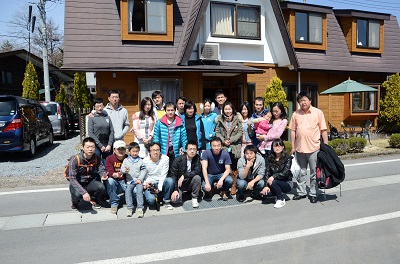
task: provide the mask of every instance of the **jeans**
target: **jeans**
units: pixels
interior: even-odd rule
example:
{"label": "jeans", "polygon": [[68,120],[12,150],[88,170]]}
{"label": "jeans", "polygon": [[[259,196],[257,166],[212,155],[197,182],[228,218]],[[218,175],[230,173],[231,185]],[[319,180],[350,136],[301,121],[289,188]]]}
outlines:
{"label": "jeans", "polygon": [[[224,180],[223,182],[222,191],[227,191],[232,187],[233,183],[233,178],[229,174]],[[216,175],[210,174],[208,174],[208,179],[212,189],[214,183],[219,181],[221,178],[223,174],[224,173],[219,173],[221,174],[214,174]],[[202,187],[205,192],[205,182],[203,179],[202,186]]]}
{"label": "jeans", "polygon": [[107,192],[109,196],[109,202],[112,208],[113,207],[118,207],[120,198],[117,194],[124,193],[127,187],[125,180],[117,180],[113,178],[108,178],[106,182],[106,186]]}
{"label": "jeans", "polygon": [[[97,203],[100,200],[105,191],[105,187],[104,186],[101,182],[96,180],[92,180],[91,182],[87,184],[85,183],[81,183],[81,186],[88,192],[91,197],[93,196],[97,199]],[[82,197],[82,195],[74,189],[73,189],[71,185],[70,186],[71,200],[73,204],[78,204]]]}
{"label": "jeans", "polygon": [[[237,178],[237,192],[239,196],[243,196],[248,184],[247,180],[245,180]],[[260,179],[262,180],[260,180],[254,184],[253,191],[252,189],[253,194],[258,195],[260,195],[261,190],[264,188],[264,180]]]}
{"label": "jeans", "polygon": [[269,186],[271,193],[271,194],[276,196],[278,200],[283,200],[283,193],[287,193],[287,192],[291,191],[292,187],[287,181],[275,180],[274,179],[271,186]]}
{"label": "jeans", "polygon": [[296,190],[298,195],[306,195],[307,193],[306,189],[307,173],[307,166],[309,166],[310,170],[310,191],[309,196],[316,196],[316,171],[317,155],[319,151],[318,149],[317,151],[316,151],[312,153],[302,153],[296,152],[296,155],[297,161],[301,169],[300,176],[299,181],[298,179]]}
{"label": "jeans", "polygon": [[[163,194],[163,200],[165,203],[169,203],[171,198],[171,195],[174,190],[174,180],[170,177],[166,177],[163,183],[162,189],[161,191]],[[144,192],[144,194],[146,201],[148,205],[152,205],[155,204],[156,200],[156,195],[161,195],[160,193],[158,194],[152,194],[147,188]]]}
{"label": "jeans", "polygon": [[125,194],[126,204],[128,209],[133,209],[134,207],[133,200],[135,196],[136,199],[137,208],[139,208],[143,209],[144,200],[143,197],[143,184],[137,184],[133,183],[135,184],[127,184],[127,189],[126,187]]}

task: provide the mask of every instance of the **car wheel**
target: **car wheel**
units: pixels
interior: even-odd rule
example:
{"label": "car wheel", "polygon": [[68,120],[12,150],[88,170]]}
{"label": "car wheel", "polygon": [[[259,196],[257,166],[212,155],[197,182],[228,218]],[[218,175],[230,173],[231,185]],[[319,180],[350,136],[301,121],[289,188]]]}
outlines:
{"label": "car wheel", "polygon": [[30,145],[29,149],[27,154],[28,154],[29,157],[34,157],[36,154],[36,143],[34,138],[31,138],[30,141],[29,145]]}

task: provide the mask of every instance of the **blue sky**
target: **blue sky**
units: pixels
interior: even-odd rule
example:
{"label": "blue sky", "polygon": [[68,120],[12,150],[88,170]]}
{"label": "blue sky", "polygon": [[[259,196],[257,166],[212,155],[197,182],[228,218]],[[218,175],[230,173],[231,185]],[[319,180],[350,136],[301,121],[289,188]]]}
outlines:
{"label": "blue sky", "polygon": [[[352,9],[388,13],[396,16],[399,21],[400,17],[400,0],[365,0],[361,1],[357,0],[306,0],[306,3],[320,5],[329,6],[339,9]],[[26,13],[28,13],[28,5],[31,3],[36,10],[37,8],[35,4],[39,2],[39,0],[0,0],[0,43],[5,39],[13,39],[8,36],[10,23],[16,12],[26,7]],[[63,31],[64,25],[64,8],[65,0],[52,0],[54,1],[47,0],[46,9],[48,17],[52,17],[61,31]],[[303,0],[291,0],[295,2],[303,2]],[[39,26],[40,19],[38,19],[36,25]]]}

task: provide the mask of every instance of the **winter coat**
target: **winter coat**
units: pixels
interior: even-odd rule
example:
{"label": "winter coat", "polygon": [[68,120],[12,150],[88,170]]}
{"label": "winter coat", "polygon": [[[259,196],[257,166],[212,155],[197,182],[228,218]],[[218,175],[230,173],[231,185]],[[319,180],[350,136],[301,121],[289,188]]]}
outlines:
{"label": "winter coat", "polygon": [[[240,158],[241,154],[241,144],[243,133],[242,118],[240,114],[235,115],[231,123],[231,131],[229,139],[230,141],[230,145],[231,151],[230,151],[234,156],[236,159]],[[228,139],[227,133],[227,129],[224,117],[220,114],[216,119],[216,123],[217,123],[215,131],[216,132],[216,136],[222,140],[223,143],[226,139]],[[229,152],[227,146],[223,145],[223,149]]]}
{"label": "winter coat", "polygon": [[212,112],[210,112],[210,113],[206,115],[202,114],[201,116],[204,127],[206,144],[206,149],[210,149],[210,142],[212,138],[216,136],[215,131],[216,123],[215,121],[218,116],[216,113]]}
{"label": "winter coat", "polygon": [[191,167],[191,171],[187,173],[187,155],[183,155],[178,157],[173,161],[173,162],[170,169],[170,175],[169,175],[174,181],[174,190],[178,190],[178,182],[179,178],[183,175],[185,179],[190,178],[191,178],[196,175],[200,175],[202,169],[200,161],[200,157],[199,155],[195,155],[192,160]]}
{"label": "winter coat", "polygon": [[[157,120],[154,129],[154,133],[153,142],[158,142],[161,146],[161,154],[168,155],[168,140],[169,135],[167,117],[165,114],[161,119]],[[171,136],[172,138],[172,143],[175,157],[178,157],[180,153],[179,152],[180,148],[185,148],[187,143],[187,139],[186,130],[183,124],[182,120],[179,116],[175,116],[175,127]]]}
{"label": "winter coat", "polygon": [[[205,143],[206,145],[204,134],[205,134],[204,129],[204,124],[202,123],[201,116],[196,114],[195,113],[194,119],[195,117],[196,130],[197,140],[197,144],[198,150],[205,150]],[[183,126],[185,127],[185,123],[186,117],[185,115],[182,115]]]}
{"label": "winter coat", "polygon": [[291,171],[292,159],[293,157],[287,154],[281,159],[277,162],[271,153],[268,157],[268,162],[266,166],[266,171],[264,179],[265,185],[264,187],[266,187],[268,178],[272,176],[276,180],[291,182],[292,180],[292,175]]}
{"label": "winter coat", "polygon": [[345,177],[345,169],[343,164],[334,150],[330,146],[326,144],[321,141],[320,151],[318,152],[317,157],[317,165],[322,166],[319,164],[322,164],[324,169],[326,170],[326,174],[332,176],[334,183],[338,184],[344,181]]}

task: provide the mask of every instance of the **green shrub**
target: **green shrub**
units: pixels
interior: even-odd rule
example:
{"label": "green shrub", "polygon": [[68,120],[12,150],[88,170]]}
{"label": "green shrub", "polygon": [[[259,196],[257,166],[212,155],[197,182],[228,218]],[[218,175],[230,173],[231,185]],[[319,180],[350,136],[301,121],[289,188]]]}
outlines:
{"label": "green shrub", "polygon": [[291,150],[291,143],[288,141],[284,141],[285,149],[288,154],[290,154]]}
{"label": "green shrub", "polygon": [[349,144],[350,150],[347,152],[354,153],[358,153],[362,152],[365,147],[367,143],[367,140],[361,137],[352,137],[348,139],[347,140]]}
{"label": "green shrub", "polygon": [[350,149],[350,147],[348,142],[346,139],[342,139],[338,138],[328,142],[328,145],[332,147],[336,153],[336,154],[340,156],[341,155],[345,155]]}
{"label": "green shrub", "polygon": [[392,134],[389,139],[388,142],[389,140],[389,146],[392,148],[400,148],[400,134]]}

